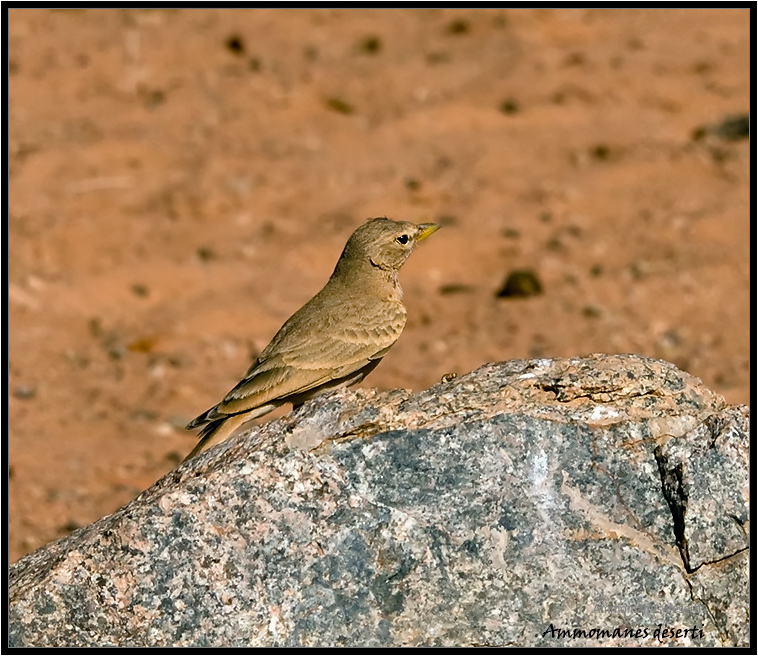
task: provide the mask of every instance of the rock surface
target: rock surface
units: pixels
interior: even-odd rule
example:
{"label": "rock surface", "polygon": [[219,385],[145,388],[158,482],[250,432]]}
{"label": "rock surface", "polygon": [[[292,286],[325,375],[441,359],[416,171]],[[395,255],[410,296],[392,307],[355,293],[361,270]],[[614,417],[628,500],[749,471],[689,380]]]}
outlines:
{"label": "rock surface", "polygon": [[507,645],[530,646],[673,645],[709,646],[748,645],[748,409],[729,405],[692,377],[666,362],[627,355],[494,363],[415,395],[405,391],[342,390],[310,402],[297,411],[232,439],[176,469],[119,511],[23,558],[10,569],[10,644],[16,646],[166,646]]}

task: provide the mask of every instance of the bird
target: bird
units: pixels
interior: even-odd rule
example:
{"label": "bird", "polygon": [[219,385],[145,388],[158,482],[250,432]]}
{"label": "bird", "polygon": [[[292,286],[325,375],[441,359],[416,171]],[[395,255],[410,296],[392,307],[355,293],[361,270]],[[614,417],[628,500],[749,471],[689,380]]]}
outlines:
{"label": "bird", "polygon": [[330,278],[321,290],[286,321],[250,367],[240,382],[231,389],[219,403],[197,417],[187,425],[187,430],[200,428],[199,441],[184,462],[226,439],[245,422],[263,416],[282,404],[292,403],[295,410],[306,401],[327,391],[359,383],[374,369],[400,336],[406,323],[406,311],[402,301],[403,293],[398,281],[398,272],[418,244],[440,228],[438,224],[401,221],[380,217],[369,220],[354,231],[347,241]]}

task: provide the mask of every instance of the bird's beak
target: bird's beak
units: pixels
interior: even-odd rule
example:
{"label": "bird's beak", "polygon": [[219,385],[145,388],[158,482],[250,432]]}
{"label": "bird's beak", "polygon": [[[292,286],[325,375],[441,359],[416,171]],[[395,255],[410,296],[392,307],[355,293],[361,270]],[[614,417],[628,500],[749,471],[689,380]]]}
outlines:
{"label": "bird's beak", "polygon": [[420,241],[426,238],[436,231],[441,227],[439,224],[429,223],[424,224],[418,224],[419,231],[416,236],[416,241]]}

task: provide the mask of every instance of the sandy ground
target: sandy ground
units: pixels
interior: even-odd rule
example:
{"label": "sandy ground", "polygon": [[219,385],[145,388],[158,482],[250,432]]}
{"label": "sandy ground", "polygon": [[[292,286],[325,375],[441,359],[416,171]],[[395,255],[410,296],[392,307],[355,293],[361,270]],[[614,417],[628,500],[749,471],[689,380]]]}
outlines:
{"label": "sandy ground", "polygon": [[[490,360],[628,352],[663,358],[698,377],[732,403],[748,403],[749,356],[749,145],[740,124],[724,127],[723,120],[747,113],[750,99],[748,9],[595,10],[302,10],[298,9],[58,10],[13,8],[9,13],[9,532],[10,560],[117,509],[176,465],[196,441],[183,424],[222,398],[289,315],[325,283],[349,234],[369,216],[440,222],[445,227],[418,248],[401,273],[409,319],[404,335],[364,385],[422,390],[449,372],[465,373]],[[497,296],[513,270],[532,271],[543,293],[522,298]]]}

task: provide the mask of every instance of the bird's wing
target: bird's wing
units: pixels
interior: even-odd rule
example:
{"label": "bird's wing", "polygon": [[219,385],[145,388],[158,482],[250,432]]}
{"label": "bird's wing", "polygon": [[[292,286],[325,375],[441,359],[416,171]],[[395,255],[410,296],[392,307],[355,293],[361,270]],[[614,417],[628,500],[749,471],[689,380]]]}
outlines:
{"label": "bird's wing", "polygon": [[372,361],[382,358],[398,338],[405,324],[405,312],[401,305],[394,305],[379,312],[350,313],[355,317],[341,316],[338,310],[321,315],[318,324],[300,323],[297,330],[285,330],[286,324],[249,370],[246,375],[226,396],[218,405],[203,416],[203,423],[220,417],[252,410],[264,404],[307,392],[360,370]]}

